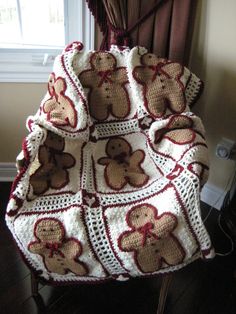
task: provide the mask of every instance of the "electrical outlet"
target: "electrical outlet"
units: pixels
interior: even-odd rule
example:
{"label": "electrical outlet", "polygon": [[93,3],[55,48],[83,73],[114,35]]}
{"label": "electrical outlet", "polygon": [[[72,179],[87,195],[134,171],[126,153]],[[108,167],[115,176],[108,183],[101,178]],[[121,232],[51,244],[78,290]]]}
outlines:
{"label": "electrical outlet", "polygon": [[227,159],[231,159],[234,154],[236,150],[236,142],[235,142],[231,140],[226,138],[222,138],[222,140],[217,144],[216,149],[216,156],[220,158]]}

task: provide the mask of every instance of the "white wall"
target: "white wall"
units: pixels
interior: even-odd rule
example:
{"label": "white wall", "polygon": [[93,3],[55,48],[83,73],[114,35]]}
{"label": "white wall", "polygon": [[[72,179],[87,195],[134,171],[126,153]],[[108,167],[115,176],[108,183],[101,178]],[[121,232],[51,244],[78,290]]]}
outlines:
{"label": "white wall", "polygon": [[199,0],[198,3],[196,20],[192,45],[190,61],[190,68],[195,73],[205,82],[205,91],[194,110],[202,119],[206,128],[206,135],[210,153],[210,175],[208,185],[219,195],[219,191],[224,191],[235,170],[235,161],[223,160],[215,156],[215,149],[217,144],[223,136],[236,141],[236,0]]}

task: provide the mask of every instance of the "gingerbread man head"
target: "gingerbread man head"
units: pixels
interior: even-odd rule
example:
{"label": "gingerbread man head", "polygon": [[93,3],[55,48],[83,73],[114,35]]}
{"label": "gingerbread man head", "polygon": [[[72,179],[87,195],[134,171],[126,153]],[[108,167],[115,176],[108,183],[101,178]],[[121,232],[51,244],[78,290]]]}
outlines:
{"label": "gingerbread man head", "polygon": [[151,66],[155,66],[159,63],[163,63],[165,59],[157,57],[155,54],[147,53],[143,55],[142,55],[141,59],[141,63],[142,65]]}
{"label": "gingerbread man head", "polygon": [[123,139],[121,138],[113,138],[108,141],[106,148],[106,152],[108,156],[112,159],[116,159],[121,160],[125,158],[126,157],[130,156],[132,149],[129,143]]}
{"label": "gingerbread man head", "polygon": [[128,214],[127,219],[128,224],[130,227],[134,227],[136,229],[140,227],[145,225],[156,218],[156,212],[155,208],[150,205],[141,205],[143,206],[138,206],[133,208]]}
{"label": "gingerbread man head", "polygon": [[66,83],[64,79],[60,77],[56,78],[54,73],[52,73],[49,78],[48,89],[51,98],[46,101],[43,106],[43,110],[47,115],[47,119],[54,124],[60,126],[67,126],[76,127],[77,121],[77,114],[75,110],[74,105],[71,99],[67,96],[65,94],[67,87]]}
{"label": "gingerbread man head", "polygon": [[93,54],[90,61],[91,63],[91,67],[99,72],[100,71],[110,71],[116,68],[116,60],[114,56],[110,53],[106,52],[99,52]]}
{"label": "gingerbread man head", "polygon": [[59,220],[52,218],[45,218],[37,221],[35,225],[34,232],[35,237],[42,242],[49,243],[57,243],[61,242],[64,238],[65,234],[64,233],[64,228],[62,224],[61,224]]}

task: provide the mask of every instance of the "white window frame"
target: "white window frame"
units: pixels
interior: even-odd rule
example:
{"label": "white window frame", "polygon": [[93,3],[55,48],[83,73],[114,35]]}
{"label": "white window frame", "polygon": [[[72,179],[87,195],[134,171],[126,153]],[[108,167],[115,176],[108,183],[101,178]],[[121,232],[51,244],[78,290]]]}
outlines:
{"label": "white window frame", "polygon": [[[0,82],[35,82],[42,83],[47,82],[49,73],[52,71],[53,62],[56,56],[61,53],[62,49],[28,48],[0,48]],[[64,0],[65,31],[65,37],[66,45],[74,41],[81,41],[84,45],[85,50],[94,50],[94,19],[87,6],[85,0]]]}

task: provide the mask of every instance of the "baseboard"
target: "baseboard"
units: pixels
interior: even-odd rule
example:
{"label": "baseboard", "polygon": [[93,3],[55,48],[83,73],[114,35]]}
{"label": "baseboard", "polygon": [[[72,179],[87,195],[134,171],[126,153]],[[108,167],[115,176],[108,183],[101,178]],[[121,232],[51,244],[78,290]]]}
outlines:
{"label": "baseboard", "polygon": [[227,192],[219,188],[212,184],[208,183],[206,183],[203,188],[201,194],[201,201],[202,201],[215,208],[219,210],[221,209]]}
{"label": "baseboard", "polygon": [[1,162],[0,163],[0,182],[9,182],[13,181],[17,173],[17,172],[16,168],[15,163]]}

